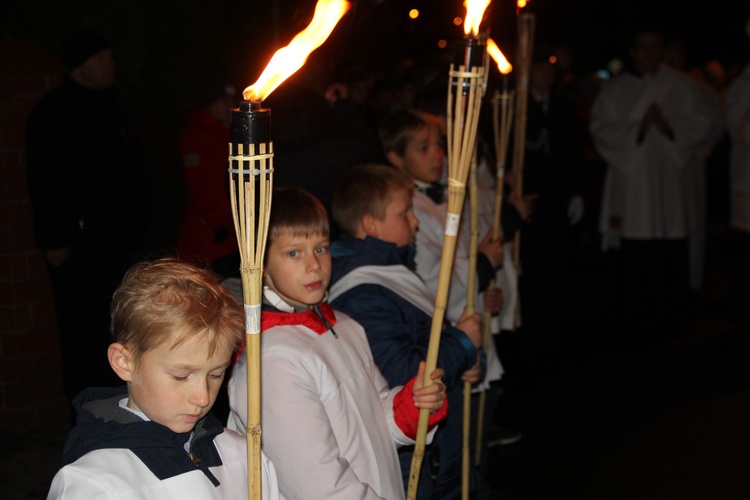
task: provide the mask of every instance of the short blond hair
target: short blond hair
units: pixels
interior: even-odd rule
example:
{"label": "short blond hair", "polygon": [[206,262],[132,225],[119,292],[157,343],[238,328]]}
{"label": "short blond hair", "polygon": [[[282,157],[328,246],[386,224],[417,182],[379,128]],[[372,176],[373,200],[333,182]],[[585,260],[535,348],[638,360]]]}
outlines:
{"label": "short blond hair", "polygon": [[207,269],[172,257],[139,263],[130,268],[114,294],[110,309],[111,323],[110,330],[114,341],[122,344],[130,350],[136,365],[143,354],[165,343],[170,343],[173,348],[190,339],[200,335],[207,341],[209,349],[208,356],[213,355],[217,348],[227,346],[236,351],[244,340],[244,311],[237,299],[221,285],[216,275]]}
{"label": "short blond hair", "polygon": [[335,189],[332,201],[332,213],[334,220],[343,233],[354,236],[364,215],[370,215],[380,220],[384,219],[388,205],[394,192],[402,189],[411,192],[414,188],[413,180],[400,170],[391,166],[379,164],[366,164],[353,167],[345,172]]}

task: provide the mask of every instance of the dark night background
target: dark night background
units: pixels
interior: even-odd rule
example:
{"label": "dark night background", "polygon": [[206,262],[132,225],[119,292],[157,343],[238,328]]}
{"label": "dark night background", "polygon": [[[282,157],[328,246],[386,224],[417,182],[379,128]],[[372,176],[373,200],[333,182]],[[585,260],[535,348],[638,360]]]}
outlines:
{"label": "dark night background", "polygon": [[[53,0],[8,1],[0,9],[0,37],[32,40],[60,60],[59,46],[64,37],[82,25],[98,29],[111,39],[118,67],[118,82],[123,104],[143,135],[153,169],[154,207],[154,246],[170,245],[184,195],[175,154],[177,135],[197,82],[211,74],[235,84],[240,89],[254,83],[275,50],[287,44],[310,21],[316,0],[140,0],[71,0],[64,2]],[[727,67],[739,68],[749,59],[750,45],[743,29],[750,12],[749,2],[609,0],[531,0],[527,9],[536,14],[536,43],[566,44],[573,49],[575,71],[580,72],[603,68],[612,57],[624,57],[623,45],[629,22],[651,17],[662,22],[670,32],[687,40],[691,66],[701,66],[709,59],[718,59]],[[462,17],[465,12],[462,0],[354,0],[348,14],[342,19],[327,42],[313,54],[311,60],[333,60],[339,69],[358,61],[368,68],[386,71],[407,58],[419,59],[439,52],[435,44],[441,38],[453,43],[462,40],[462,28],[452,24],[453,17]],[[516,4],[508,0],[494,0],[486,11],[483,24],[512,62],[516,37]],[[406,12],[416,6],[423,14],[416,20],[410,20]]]}

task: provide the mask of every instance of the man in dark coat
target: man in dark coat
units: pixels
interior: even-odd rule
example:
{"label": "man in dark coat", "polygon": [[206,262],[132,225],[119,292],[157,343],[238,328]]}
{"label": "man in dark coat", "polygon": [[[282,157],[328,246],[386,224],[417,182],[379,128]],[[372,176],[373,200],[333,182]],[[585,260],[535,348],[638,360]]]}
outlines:
{"label": "man in dark coat", "polygon": [[109,303],[125,269],[141,255],[145,233],[145,208],[148,198],[144,188],[147,184],[141,147],[116,102],[114,61],[109,42],[95,31],[83,30],[68,37],[63,46],[67,73],[62,84],[43,97],[32,111],[27,127],[27,166],[36,240],[47,262],[54,293],[61,344],[64,389],[69,400],[87,386],[117,383],[107,365],[106,350],[108,343]]}

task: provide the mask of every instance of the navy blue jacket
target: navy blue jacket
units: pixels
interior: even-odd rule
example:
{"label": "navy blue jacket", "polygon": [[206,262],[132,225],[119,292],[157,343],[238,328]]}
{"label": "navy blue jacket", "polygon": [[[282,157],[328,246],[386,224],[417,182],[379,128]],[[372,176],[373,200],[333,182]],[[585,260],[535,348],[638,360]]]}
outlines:
{"label": "navy blue jacket", "polygon": [[[390,386],[403,385],[417,373],[419,362],[426,359],[432,321],[431,317],[396,293],[379,284],[361,284],[336,297],[331,303],[332,307],[349,315],[364,327],[370,344],[374,359]],[[447,325],[442,331],[437,366],[443,369],[449,403],[449,411],[446,420],[440,424],[432,444],[428,446],[422,465],[418,494],[418,498],[448,499],[461,497],[462,408],[463,404],[461,375],[476,363],[477,351],[464,332]],[[399,247],[375,238],[357,239],[344,235],[331,246],[333,261],[331,285],[356,268],[367,265],[387,265],[402,264],[414,270],[412,247]],[[413,447],[399,449],[403,479],[406,487],[412,459]]]}

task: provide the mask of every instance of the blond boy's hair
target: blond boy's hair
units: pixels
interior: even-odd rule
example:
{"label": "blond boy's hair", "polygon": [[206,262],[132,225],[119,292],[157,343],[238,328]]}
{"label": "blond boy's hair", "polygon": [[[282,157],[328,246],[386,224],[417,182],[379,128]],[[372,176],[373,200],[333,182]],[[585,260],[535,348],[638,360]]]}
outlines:
{"label": "blond boy's hair", "polygon": [[335,189],[332,201],[332,214],[335,222],[342,231],[351,236],[355,236],[362,218],[366,215],[370,215],[382,221],[385,217],[386,211],[392,195],[395,191],[402,190],[412,191],[414,187],[413,181],[406,174],[392,166],[377,164],[367,164],[353,167],[345,172]]}
{"label": "blond boy's hair", "polygon": [[166,343],[173,348],[192,338],[203,337],[208,342],[210,357],[219,347],[229,346],[234,352],[244,341],[244,311],[238,300],[220,284],[216,275],[209,270],[174,258],[165,258],[137,264],[130,269],[114,294],[110,309],[111,321],[111,333],[114,341],[122,344],[130,350],[136,365],[144,353]]}
{"label": "blond boy's hair", "polygon": [[408,143],[416,133],[428,127],[436,127],[437,131],[441,129],[439,118],[432,114],[422,110],[412,109],[406,109],[397,112],[386,118],[379,128],[379,135],[382,148],[385,153],[393,152],[400,157],[404,156]]}
{"label": "blond boy's hair", "polygon": [[295,236],[309,237],[315,235],[330,236],[330,226],[327,212],[320,200],[310,193],[302,189],[294,187],[276,188],[273,194],[271,210],[269,220],[269,228],[266,246],[270,246],[279,235],[288,234]]}

